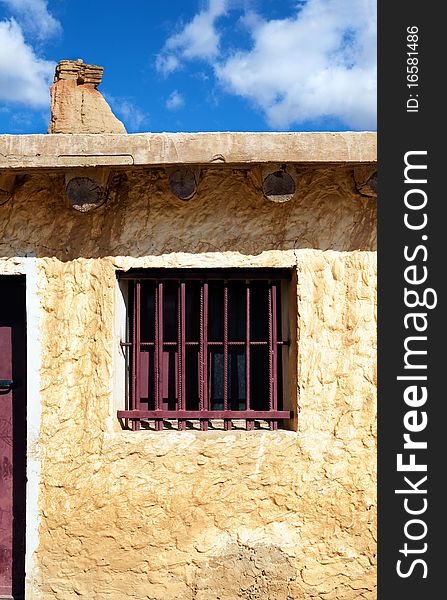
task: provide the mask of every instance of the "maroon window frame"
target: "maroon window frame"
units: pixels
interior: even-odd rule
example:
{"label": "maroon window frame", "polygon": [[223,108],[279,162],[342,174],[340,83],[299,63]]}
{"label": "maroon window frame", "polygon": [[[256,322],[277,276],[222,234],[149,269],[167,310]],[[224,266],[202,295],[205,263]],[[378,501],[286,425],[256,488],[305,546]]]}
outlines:
{"label": "maroon window frame", "polygon": [[118,279],[128,281],[128,339],[120,342],[127,360],[129,398],[128,408],[117,413],[124,426],[137,430],[143,427],[161,430],[166,427],[182,430],[195,427],[194,422],[203,430],[214,427],[229,430],[241,424],[248,430],[259,428],[277,429],[283,420],[292,418],[292,412],[282,409],[283,347],[290,343],[282,337],[281,308],[281,282],[290,278],[290,271],[284,269],[192,270],[132,270],[118,275]]}

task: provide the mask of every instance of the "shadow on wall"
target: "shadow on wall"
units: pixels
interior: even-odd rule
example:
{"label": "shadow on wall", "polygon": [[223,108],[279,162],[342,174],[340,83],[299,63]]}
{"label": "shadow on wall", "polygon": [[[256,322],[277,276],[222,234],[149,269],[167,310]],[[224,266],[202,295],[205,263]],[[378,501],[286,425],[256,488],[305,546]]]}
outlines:
{"label": "shadow on wall", "polygon": [[248,169],[211,168],[205,169],[196,194],[190,201],[179,200],[169,192],[168,178],[164,169],[144,169],[118,172],[116,191],[105,204],[88,213],[80,213],[70,207],[67,200],[63,171],[19,176],[13,198],[0,207],[0,255],[6,257],[29,255],[40,257],[54,257],[64,262],[79,258],[98,258],[108,256],[131,256],[136,258],[174,253],[237,252],[247,255],[256,255],[268,250],[314,249],[344,251],[364,250],[373,252],[376,248],[376,199],[359,194],[354,181],[352,166],[335,166],[323,168],[298,167],[299,183],[293,199],[280,205],[267,200]]}

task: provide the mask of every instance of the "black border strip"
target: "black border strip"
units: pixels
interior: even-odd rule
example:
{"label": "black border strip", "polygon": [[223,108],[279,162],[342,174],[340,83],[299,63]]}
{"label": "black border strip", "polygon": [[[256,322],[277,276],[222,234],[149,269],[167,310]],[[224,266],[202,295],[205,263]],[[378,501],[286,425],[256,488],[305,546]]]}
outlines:
{"label": "black border strip", "polygon": [[[444,229],[445,193],[440,184],[445,167],[442,163],[441,137],[445,128],[445,100],[442,95],[445,24],[434,3],[410,1],[396,3],[382,0],[378,3],[379,15],[378,40],[378,96],[379,288],[378,373],[379,379],[379,491],[378,570],[379,600],[443,598],[444,562],[444,537],[447,531],[444,518],[445,486],[446,397],[441,378],[444,360],[444,338],[447,333],[443,311],[443,283],[445,268]],[[404,448],[404,433],[422,445],[418,449]],[[399,455],[404,466],[415,462],[416,468],[398,466]],[[417,32],[417,40],[406,37]],[[419,170],[411,165],[426,166]],[[410,166],[405,175],[406,160]],[[411,307],[418,299],[421,304]]]}

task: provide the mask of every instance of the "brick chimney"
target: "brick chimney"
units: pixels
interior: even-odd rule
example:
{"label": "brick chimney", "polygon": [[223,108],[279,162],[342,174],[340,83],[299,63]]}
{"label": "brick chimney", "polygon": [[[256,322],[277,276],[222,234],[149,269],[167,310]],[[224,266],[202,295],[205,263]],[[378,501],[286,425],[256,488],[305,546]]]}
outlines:
{"label": "brick chimney", "polygon": [[50,88],[51,102],[51,118],[48,133],[126,133],[123,123],[116,118],[107,102],[96,88],[101,82],[104,67],[86,64],[80,59],[75,61],[67,60],[60,61],[56,67],[54,82]]}

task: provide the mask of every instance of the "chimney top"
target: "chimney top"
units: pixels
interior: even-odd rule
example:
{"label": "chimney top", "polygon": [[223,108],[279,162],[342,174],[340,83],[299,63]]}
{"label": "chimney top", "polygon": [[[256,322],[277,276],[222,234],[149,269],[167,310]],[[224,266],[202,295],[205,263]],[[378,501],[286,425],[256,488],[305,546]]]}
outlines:
{"label": "chimney top", "polygon": [[126,133],[123,123],[116,118],[100,91],[96,89],[102,80],[103,66],[85,64],[81,58],[76,60],[61,60],[56,67],[54,81],[50,89],[51,101],[51,118],[48,133]]}
{"label": "chimney top", "polygon": [[96,88],[101,82],[104,68],[102,66],[85,64],[81,58],[76,60],[61,60],[56,67],[54,79],[54,83],[61,80],[75,80],[78,85],[89,84]]}

